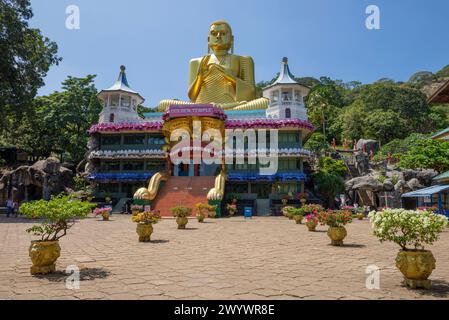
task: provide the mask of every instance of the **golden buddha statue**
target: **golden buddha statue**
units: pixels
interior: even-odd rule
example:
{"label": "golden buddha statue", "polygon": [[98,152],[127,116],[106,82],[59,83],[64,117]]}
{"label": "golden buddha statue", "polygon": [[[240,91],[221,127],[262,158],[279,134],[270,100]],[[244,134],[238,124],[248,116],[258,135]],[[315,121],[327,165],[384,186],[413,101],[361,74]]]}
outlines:
{"label": "golden buddha statue", "polygon": [[211,24],[208,39],[208,54],[200,58],[190,60],[190,70],[188,95],[191,101],[187,102],[176,100],[162,100],[158,107],[159,111],[164,111],[171,105],[202,104],[213,104],[224,109],[242,110],[259,109],[264,109],[268,107],[268,99],[264,98],[256,99],[256,90],[254,72],[254,63],[252,57],[233,55],[234,39],[230,25],[224,21],[216,21]]}

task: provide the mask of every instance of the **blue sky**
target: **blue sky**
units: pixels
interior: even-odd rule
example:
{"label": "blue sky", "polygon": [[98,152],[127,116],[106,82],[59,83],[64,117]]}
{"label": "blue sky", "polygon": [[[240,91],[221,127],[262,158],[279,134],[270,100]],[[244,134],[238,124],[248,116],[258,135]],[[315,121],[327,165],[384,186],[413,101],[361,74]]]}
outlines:
{"label": "blue sky", "polygon": [[[97,74],[96,85],[98,89],[106,88],[112,85],[116,78],[121,64],[126,65],[129,85],[146,99],[145,105],[153,107],[163,98],[187,99],[188,62],[192,58],[204,55],[207,49],[207,33],[210,22],[220,19],[229,21],[235,34],[235,54],[252,56],[255,60],[257,81],[270,80],[278,71],[282,57],[289,57],[291,71],[296,76],[328,76],[346,81],[358,80],[368,84],[386,76],[398,81],[405,81],[416,71],[428,70],[434,72],[449,64],[449,42],[447,38],[449,11],[449,0],[292,0],[288,1],[262,0],[175,0],[31,0],[34,14],[31,25],[40,28],[44,34],[59,44],[59,55],[64,59],[59,66],[53,66],[45,80],[46,85],[38,94],[47,94],[60,89],[60,83],[69,75],[81,77],[90,74]],[[368,30],[365,26],[365,8],[373,3],[380,8],[381,30]],[[77,5],[80,9],[80,30],[69,30],[64,26],[67,16],[65,12],[68,5]]]}

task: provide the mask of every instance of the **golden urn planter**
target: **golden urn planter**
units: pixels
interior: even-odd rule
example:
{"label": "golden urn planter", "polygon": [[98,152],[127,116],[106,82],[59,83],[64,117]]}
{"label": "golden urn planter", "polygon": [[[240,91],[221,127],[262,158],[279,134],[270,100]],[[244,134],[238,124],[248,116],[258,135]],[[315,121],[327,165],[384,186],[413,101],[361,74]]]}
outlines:
{"label": "golden urn planter", "polygon": [[398,254],[396,260],[396,266],[401,272],[404,276],[404,284],[412,289],[421,288],[427,289],[431,289],[431,282],[428,278],[434,270],[436,265],[436,261],[431,251],[424,250],[422,251],[407,251],[401,250]]}
{"label": "golden urn planter", "polygon": [[331,244],[334,246],[341,246],[343,245],[343,241],[347,235],[347,232],[345,228],[343,227],[329,227],[327,234],[331,240]]}
{"label": "golden urn planter", "polygon": [[188,222],[188,218],[186,217],[178,217],[176,220],[176,221],[178,225],[178,229],[185,229]]}
{"label": "golden urn planter", "polygon": [[103,221],[109,221],[110,215],[109,213],[103,213],[102,215]]}
{"label": "golden urn planter", "polygon": [[33,275],[40,274],[47,274],[56,271],[55,261],[59,258],[61,249],[59,245],[59,241],[32,241],[29,250],[29,255],[32,261],[32,266],[29,272]]}
{"label": "golden urn planter", "polygon": [[316,230],[317,223],[306,223],[306,225],[308,229],[308,231],[313,232],[317,231]]}
{"label": "golden urn planter", "polygon": [[358,213],[357,216],[358,220],[363,220],[365,218],[365,214],[361,213]]}
{"label": "golden urn planter", "polygon": [[151,240],[151,235],[153,232],[153,228],[152,224],[139,223],[137,226],[136,231],[139,236],[139,242],[150,242]]}
{"label": "golden urn planter", "polygon": [[302,215],[294,215],[293,218],[295,220],[296,224],[302,224],[302,222],[304,218]]}
{"label": "golden urn planter", "polygon": [[205,219],[205,215],[203,214],[198,214],[197,217],[197,219],[199,223],[203,223]]}

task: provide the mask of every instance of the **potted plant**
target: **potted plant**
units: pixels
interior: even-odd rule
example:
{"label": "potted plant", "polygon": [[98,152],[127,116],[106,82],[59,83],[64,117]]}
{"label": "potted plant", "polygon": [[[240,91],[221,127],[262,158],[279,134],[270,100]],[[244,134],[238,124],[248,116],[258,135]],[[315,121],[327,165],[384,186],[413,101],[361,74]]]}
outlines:
{"label": "potted plant", "polygon": [[396,266],[404,276],[404,284],[414,289],[419,288],[431,289],[431,281],[427,279],[435,268],[436,261],[431,251],[424,249],[424,245],[432,245],[439,237],[439,233],[443,232],[448,222],[447,217],[432,212],[427,210],[384,209],[383,211],[377,212],[374,211],[368,214],[373,227],[373,233],[381,242],[390,241],[398,244],[401,248],[396,258]]}
{"label": "potted plant", "polygon": [[112,212],[112,209],[108,207],[103,207],[105,208],[96,208],[93,213],[96,217],[100,215],[102,216],[104,222],[105,221],[109,221],[111,210]]}
{"label": "potted plant", "polygon": [[348,210],[339,210],[335,211],[329,210],[325,211],[318,212],[318,217],[319,222],[323,225],[329,225],[328,233],[327,233],[331,240],[331,244],[335,246],[339,246],[343,245],[343,241],[347,235],[347,231],[344,226],[352,221],[352,212]]}
{"label": "potted plant", "polygon": [[216,206],[207,204],[199,203],[197,204],[196,205],[197,212],[196,216],[198,220],[198,222],[203,223],[206,216],[215,216],[216,208]]}
{"label": "potted plant", "polygon": [[230,203],[232,204],[227,204],[227,210],[229,214],[230,217],[231,215],[231,217],[235,215],[237,211],[237,205],[234,203]]}
{"label": "potted plant", "polygon": [[143,207],[140,205],[133,204],[132,206],[131,204],[131,211],[133,215],[137,215],[138,213],[143,212]]}
{"label": "potted plant", "polygon": [[317,216],[314,214],[310,214],[305,217],[306,222],[305,223],[306,227],[307,225],[308,230],[312,232],[316,231],[316,226],[317,226],[319,222]]}
{"label": "potted plant", "polygon": [[304,193],[299,193],[298,195],[298,199],[299,199],[303,207],[305,205],[309,196],[310,195],[306,192],[302,192]]}
{"label": "potted plant", "polygon": [[160,211],[154,211],[149,211],[138,213],[131,218],[133,222],[137,223],[136,231],[139,236],[139,242],[151,242],[151,235],[153,232],[153,224],[157,223],[161,220]]}
{"label": "potted plant", "polygon": [[303,219],[304,219],[304,213],[302,209],[303,208],[295,208],[292,212],[293,220],[295,220],[296,224],[301,224]]}
{"label": "potted plant", "polygon": [[191,216],[192,212],[192,209],[187,207],[181,206],[176,206],[178,207],[171,208],[171,213],[172,211],[173,216],[177,218],[176,221],[178,225],[178,229],[185,229],[188,222],[188,218],[187,217]]}
{"label": "potted plant", "polygon": [[288,194],[283,196],[282,195],[281,201],[284,206],[287,206],[288,202],[291,198],[292,197]]}
{"label": "potted plant", "polygon": [[30,270],[32,275],[39,274],[47,274],[55,271],[55,263],[60,255],[59,239],[66,235],[68,230],[73,226],[77,219],[81,219],[87,217],[95,205],[90,203],[77,200],[65,195],[60,195],[56,197],[52,197],[50,201],[42,200],[24,203],[20,207],[20,213],[31,219],[42,219],[41,225],[36,225],[26,230],[27,232],[39,237],[39,240],[32,241],[29,250],[29,255],[32,261],[32,266]]}
{"label": "potted plant", "polygon": [[283,215],[291,220],[293,219],[293,212],[297,209],[291,206],[287,206],[283,208],[282,207],[282,211]]}

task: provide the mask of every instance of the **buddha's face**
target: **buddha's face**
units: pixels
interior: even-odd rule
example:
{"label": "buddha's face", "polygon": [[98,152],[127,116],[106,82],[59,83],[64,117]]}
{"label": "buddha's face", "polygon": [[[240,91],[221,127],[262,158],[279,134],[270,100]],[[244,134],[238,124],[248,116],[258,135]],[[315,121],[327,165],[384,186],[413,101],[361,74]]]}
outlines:
{"label": "buddha's face", "polygon": [[228,27],[224,24],[218,24],[216,25],[212,25],[210,29],[208,40],[209,42],[209,46],[214,50],[228,50],[231,48],[232,40],[232,34]]}

